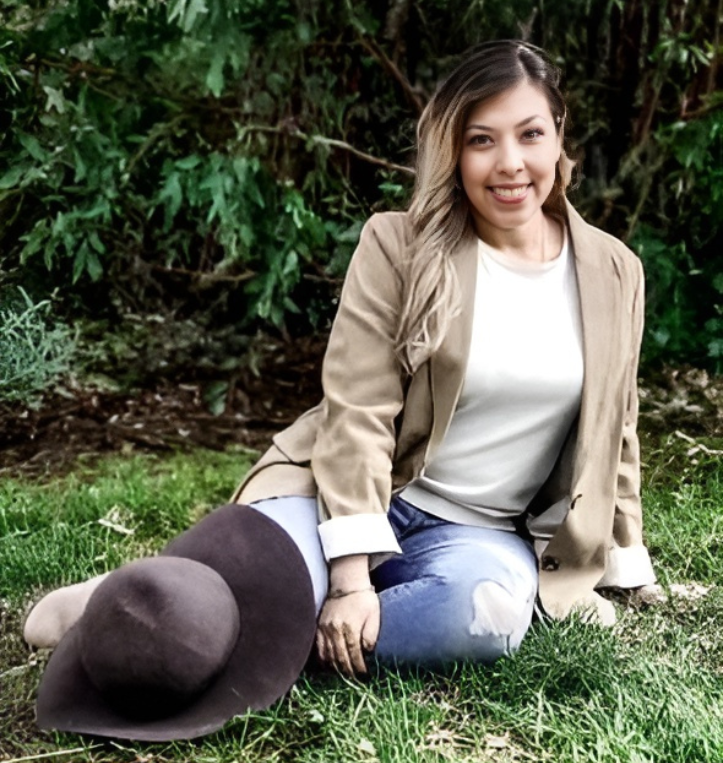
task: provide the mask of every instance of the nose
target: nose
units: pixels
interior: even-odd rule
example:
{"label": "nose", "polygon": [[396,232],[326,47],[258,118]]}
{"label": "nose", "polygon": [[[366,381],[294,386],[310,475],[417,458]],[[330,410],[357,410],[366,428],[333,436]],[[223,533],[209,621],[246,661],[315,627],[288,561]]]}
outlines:
{"label": "nose", "polygon": [[496,169],[500,174],[513,175],[522,170],[524,165],[522,154],[520,147],[515,140],[504,140],[499,143],[497,157]]}

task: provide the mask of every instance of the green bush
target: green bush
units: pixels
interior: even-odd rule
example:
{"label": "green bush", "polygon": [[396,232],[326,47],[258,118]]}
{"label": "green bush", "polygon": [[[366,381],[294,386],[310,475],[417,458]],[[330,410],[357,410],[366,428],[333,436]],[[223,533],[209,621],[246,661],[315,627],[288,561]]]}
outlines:
{"label": "green bush", "polygon": [[46,301],[34,303],[24,290],[20,289],[19,296],[0,298],[0,402],[17,402],[31,406],[37,401],[39,394],[49,389],[61,376],[69,371],[75,348],[73,334],[68,327],[52,320],[50,303]]}
{"label": "green bush", "polygon": [[723,372],[723,205],[723,110],[708,112],[699,119],[677,122],[659,129],[654,136],[655,149],[660,156],[671,157],[665,166],[667,174],[650,194],[656,203],[656,213],[648,215],[650,222],[638,223],[631,239],[632,246],[639,252],[646,269],[648,285],[648,327],[646,349],[648,359],[663,359],[711,366],[717,372]]}
{"label": "green bush", "polygon": [[677,4],[622,3],[617,0],[526,2],[441,0],[384,3],[313,0],[148,0],[6,0],[0,27],[0,273],[19,272],[32,293],[49,294],[60,287],[65,315],[110,321],[126,315],[162,315],[166,321],[189,320],[211,332],[249,334],[271,327],[290,334],[326,327],[336,308],[334,299],[362,221],[374,210],[404,206],[410,192],[415,119],[458,52],[485,38],[523,36],[547,48],[566,72],[573,136],[581,148],[583,181],[573,200],[589,220],[638,247],[646,263],[650,292],[645,354],[648,361],[689,361],[720,369],[723,346],[721,226],[721,98],[715,73],[721,54],[715,43],[721,21],[707,0],[690,0],[682,14]]}
{"label": "green bush", "polygon": [[[360,50],[335,54],[334,67],[312,47],[313,13],[296,14],[290,3],[200,3],[181,0],[168,4],[75,2],[40,3],[32,11],[19,5],[14,20],[23,33],[8,24],[0,41],[7,96],[1,117],[10,127],[0,145],[5,172],[0,177],[0,214],[6,222],[0,231],[6,269],[21,267],[29,281],[64,286],[70,309],[108,316],[114,312],[213,313],[218,327],[231,322],[249,329],[262,323],[284,328],[290,315],[300,331],[321,324],[333,312],[332,294],[350,256],[364,203],[359,193],[348,193],[348,178],[329,159],[346,151],[324,137],[350,130],[346,115],[358,97],[344,92],[344,77],[360,66]],[[293,91],[303,113],[294,115],[288,99]],[[371,182],[384,186],[388,175]]]}

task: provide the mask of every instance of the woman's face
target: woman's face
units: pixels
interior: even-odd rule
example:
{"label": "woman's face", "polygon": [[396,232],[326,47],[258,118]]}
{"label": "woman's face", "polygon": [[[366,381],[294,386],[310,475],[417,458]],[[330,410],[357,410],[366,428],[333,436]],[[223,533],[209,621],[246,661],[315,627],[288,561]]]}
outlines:
{"label": "woman's face", "polygon": [[484,239],[500,232],[523,228],[542,219],[542,205],[553,187],[556,165],[561,155],[561,143],[547,99],[543,92],[526,81],[474,107],[465,126],[459,169],[463,187],[468,199],[478,234]]}

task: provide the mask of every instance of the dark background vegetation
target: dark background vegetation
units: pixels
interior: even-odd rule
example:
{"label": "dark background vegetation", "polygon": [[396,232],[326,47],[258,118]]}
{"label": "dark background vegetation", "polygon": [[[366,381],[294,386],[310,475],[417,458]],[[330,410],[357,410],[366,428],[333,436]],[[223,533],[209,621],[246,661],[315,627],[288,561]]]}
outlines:
{"label": "dark background vegetation", "polygon": [[335,310],[335,297],[362,223],[372,211],[404,207],[411,192],[415,121],[437,83],[467,46],[489,38],[520,37],[545,47],[563,68],[582,180],[571,198],[587,219],[628,242],[643,258],[648,277],[648,316],[644,358],[648,366],[685,363],[717,372],[723,370],[723,108],[720,31],[723,0],[520,0],[146,0],[4,0],[0,16],[0,224],[0,398],[25,400],[49,384],[48,368],[125,389],[164,380],[201,382],[208,407],[220,413],[238,376],[257,371],[271,338],[289,340],[326,330]]}

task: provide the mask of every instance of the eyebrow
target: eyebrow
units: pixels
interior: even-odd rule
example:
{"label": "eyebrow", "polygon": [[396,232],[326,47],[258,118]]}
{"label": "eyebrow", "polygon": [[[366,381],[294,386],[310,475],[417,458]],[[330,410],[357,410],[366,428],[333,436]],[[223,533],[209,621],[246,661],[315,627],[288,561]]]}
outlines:
{"label": "eyebrow", "polygon": [[[515,125],[514,126],[515,129],[525,126],[533,121],[538,118],[545,120],[544,116],[540,115],[533,115],[523,120]],[[466,131],[473,129],[483,130],[486,131],[493,132],[496,130],[493,128],[488,126],[477,124],[473,124],[466,127],[465,130]]]}

